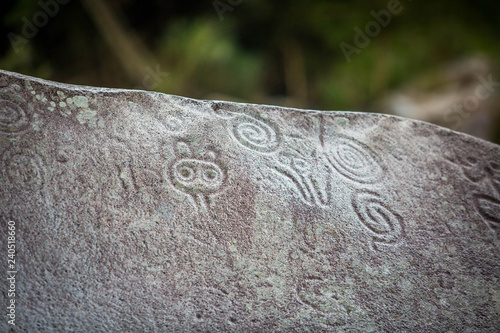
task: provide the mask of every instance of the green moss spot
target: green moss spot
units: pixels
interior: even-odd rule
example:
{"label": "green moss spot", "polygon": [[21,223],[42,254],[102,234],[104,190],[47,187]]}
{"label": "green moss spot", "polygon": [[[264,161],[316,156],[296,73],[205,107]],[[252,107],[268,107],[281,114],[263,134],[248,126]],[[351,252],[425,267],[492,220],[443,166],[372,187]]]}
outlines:
{"label": "green moss spot", "polygon": [[88,109],[85,109],[78,113],[76,117],[78,121],[82,124],[83,124],[90,121],[91,120],[96,116],[97,112],[97,111],[92,110]]}
{"label": "green moss spot", "polygon": [[349,124],[349,119],[345,117],[336,117],[334,120],[336,124],[342,127],[344,127]]}
{"label": "green moss spot", "polygon": [[84,96],[77,96],[73,97],[73,102],[77,107],[84,108],[88,108],[88,98]]}

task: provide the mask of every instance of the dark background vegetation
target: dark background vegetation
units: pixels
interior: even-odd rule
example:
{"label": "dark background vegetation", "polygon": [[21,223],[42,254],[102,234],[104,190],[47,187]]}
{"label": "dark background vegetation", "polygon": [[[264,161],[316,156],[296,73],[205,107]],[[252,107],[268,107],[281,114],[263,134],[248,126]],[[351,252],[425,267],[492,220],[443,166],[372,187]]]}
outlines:
{"label": "dark background vegetation", "polygon": [[[47,23],[38,27],[35,35],[25,39],[26,22],[32,22],[37,13],[45,11],[39,1],[19,0],[3,3],[0,52],[0,68],[25,74],[68,83],[112,87],[145,89],[203,99],[219,99],[328,110],[352,110],[391,113],[428,121],[460,130],[493,141],[500,142],[500,85],[494,86],[488,97],[460,112],[467,98],[473,102],[475,92],[490,75],[495,82],[500,81],[499,63],[500,59],[500,2],[491,0],[461,1],[435,1],[401,0],[402,11],[362,48],[347,61],[340,46],[343,42],[355,46],[356,27],[362,30],[374,19],[371,13],[386,9],[390,1],[340,1],[306,0],[289,1],[239,0],[201,1],[73,0],[60,6]],[[8,33],[24,38],[23,43],[13,47]],[[159,73],[152,80],[151,71]],[[41,0],[45,3],[56,0]]]}

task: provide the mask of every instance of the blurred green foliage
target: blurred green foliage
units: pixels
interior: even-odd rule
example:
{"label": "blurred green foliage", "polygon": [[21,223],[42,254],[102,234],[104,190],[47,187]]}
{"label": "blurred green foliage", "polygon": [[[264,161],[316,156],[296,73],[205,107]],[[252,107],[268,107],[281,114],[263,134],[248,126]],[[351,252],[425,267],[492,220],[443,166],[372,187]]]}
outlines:
{"label": "blurred green foliage", "polygon": [[[132,44],[142,46],[137,48],[138,55],[144,55],[145,63],[152,68],[159,66],[167,75],[150,87],[144,87],[141,79],[124,70],[124,63],[117,60],[118,45],[112,46],[116,41],[96,24],[96,17],[88,13],[95,0],[74,0],[60,7],[56,15],[16,53],[7,37],[0,46],[0,68],[69,83],[128,88],[139,87],[197,98],[216,98],[322,109],[378,111],[377,100],[387,92],[404,86],[413,79],[458,59],[478,55],[485,56],[496,65],[500,59],[500,2],[488,0],[443,2],[400,0],[401,14],[391,16],[391,22],[370,40],[369,44],[347,61],[339,45],[343,42],[354,45],[355,27],[364,30],[368,22],[375,21],[372,13],[388,8],[389,1],[337,1],[315,0],[279,1],[219,0],[227,6],[225,13],[214,7],[214,1],[176,2],[126,0],[106,1],[117,21],[126,33]],[[5,37],[10,31],[22,36],[23,16],[29,20],[42,9],[38,1],[20,0],[4,6],[2,33]]]}

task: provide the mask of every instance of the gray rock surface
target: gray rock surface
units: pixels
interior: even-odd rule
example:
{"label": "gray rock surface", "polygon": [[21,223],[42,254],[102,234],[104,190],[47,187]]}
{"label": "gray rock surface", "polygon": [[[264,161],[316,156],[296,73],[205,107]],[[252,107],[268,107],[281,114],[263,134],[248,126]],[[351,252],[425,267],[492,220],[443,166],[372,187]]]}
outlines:
{"label": "gray rock surface", "polygon": [[[0,75],[0,238],[2,270],[7,273],[7,247],[8,221],[16,221],[16,332],[161,332],[176,331],[323,332],[417,331],[440,332],[496,332],[500,331],[499,234],[500,212],[500,146],[425,123],[381,114],[311,111],[214,101],[203,101],[149,92],[96,88],[59,84],[3,71]],[[2,332],[11,328],[6,319],[7,284],[2,282]]]}

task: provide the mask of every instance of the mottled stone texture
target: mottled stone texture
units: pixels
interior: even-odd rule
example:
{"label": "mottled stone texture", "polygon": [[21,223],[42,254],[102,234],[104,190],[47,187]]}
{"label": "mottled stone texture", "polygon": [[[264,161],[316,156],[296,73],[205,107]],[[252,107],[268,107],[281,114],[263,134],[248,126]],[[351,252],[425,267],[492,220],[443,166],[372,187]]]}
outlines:
{"label": "mottled stone texture", "polygon": [[[196,100],[156,93],[64,85],[0,71],[0,166],[1,269],[7,271],[7,221],[14,220],[17,228],[17,332],[161,332],[176,331],[321,332],[422,331],[429,332],[498,332],[500,328],[499,237],[500,211],[500,146],[425,123],[379,114],[308,111],[268,106]],[[6,283],[2,283],[2,313],[6,312]],[[0,330],[10,329],[3,313]]]}

